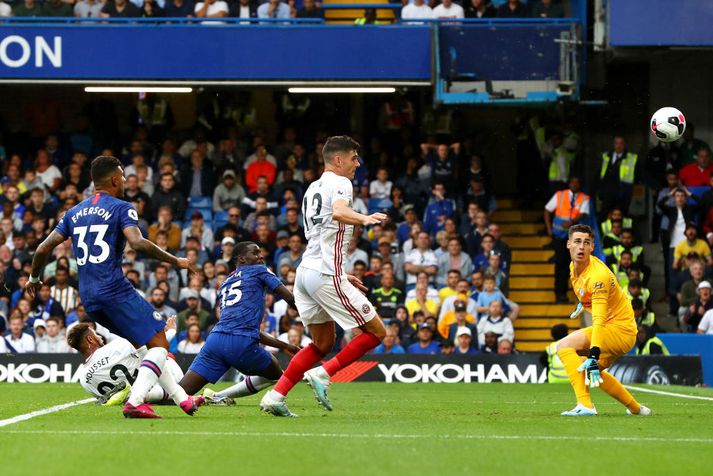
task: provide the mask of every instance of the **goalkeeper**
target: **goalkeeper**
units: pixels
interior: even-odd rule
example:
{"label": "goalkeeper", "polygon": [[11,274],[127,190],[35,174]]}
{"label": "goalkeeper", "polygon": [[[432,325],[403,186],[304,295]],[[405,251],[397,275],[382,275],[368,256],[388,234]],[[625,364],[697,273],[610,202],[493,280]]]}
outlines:
{"label": "goalkeeper", "polygon": [[631,350],[636,342],[637,329],[632,308],[626,294],[619,286],[616,278],[608,267],[599,259],[591,255],[594,248],[594,233],[591,227],[577,224],[569,227],[567,246],[571,255],[570,276],[572,287],[580,302],[577,309],[571,317],[576,318],[583,309],[592,313],[593,325],[570,334],[557,343],[557,353],[565,368],[570,382],[576,394],[577,404],[573,410],[563,412],[562,416],[593,416],[597,414],[591,399],[589,387],[599,387],[627,407],[627,413],[638,415],[651,415],[651,410],[637,402],[618,380],[605,370],[617,359]]}

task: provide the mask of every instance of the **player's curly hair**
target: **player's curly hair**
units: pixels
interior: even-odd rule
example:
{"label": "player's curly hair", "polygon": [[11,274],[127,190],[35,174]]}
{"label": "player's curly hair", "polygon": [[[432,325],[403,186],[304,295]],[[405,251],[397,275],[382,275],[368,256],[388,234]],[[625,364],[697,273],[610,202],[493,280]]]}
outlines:
{"label": "player's curly hair", "polygon": [[121,167],[121,163],[120,160],[112,156],[98,156],[91,162],[91,177],[95,185],[100,184],[107,180],[113,174],[116,172],[117,167]]}
{"label": "player's curly hair", "polygon": [[344,135],[340,136],[334,136],[330,137],[326,140],[322,150],[322,156],[326,164],[332,161],[334,156],[340,153],[348,152],[352,150],[359,152],[360,144],[349,136]]}
{"label": "player's curly hair", "polygon": [[84,322],[86,323],[79,323],[70,329],[66,337],[67,343],[70,347],[81,353],[81,347],[84,342],[87,333],[93,328],[91,324]]}

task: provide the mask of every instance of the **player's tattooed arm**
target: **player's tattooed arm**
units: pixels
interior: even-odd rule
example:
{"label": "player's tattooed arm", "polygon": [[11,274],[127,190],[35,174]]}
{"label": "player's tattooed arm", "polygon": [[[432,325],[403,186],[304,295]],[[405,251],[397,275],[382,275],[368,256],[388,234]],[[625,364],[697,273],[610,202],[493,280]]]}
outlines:
{"label": "player's tattooed arm", "polygon": [[123,229],[123,233],[132,249],[147,256],[187,270],[192,273],[198,272],[189,262],[186,258],[179,258],[163,250],[149,240],[144,238],[139,228],[135,226],[130,226]]}
{"label": "player's tattooed arm", "polygon": [[57,246],[67,239],[63,236],[55,230],[51,232],[49,236],[38,246],[32,261],[31,280],[38,279],[34,282],[28,281],[24,288],[32,298],[34,298],[36,291],[40,289],[42,285],[41,279],[39,281],[41,271],[44,267],[48,258]]}

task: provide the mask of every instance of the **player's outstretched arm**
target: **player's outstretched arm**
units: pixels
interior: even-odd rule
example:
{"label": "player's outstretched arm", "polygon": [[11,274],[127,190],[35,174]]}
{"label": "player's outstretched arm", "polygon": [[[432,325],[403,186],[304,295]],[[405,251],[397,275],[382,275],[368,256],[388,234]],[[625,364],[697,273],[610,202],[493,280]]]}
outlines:
{"label": "player's outstretched arm", "polygon": [[32,268],[30,277],[24,288],[28,293],[30,297],[34,299],[36,292],[41,288],[42,284],[40,277],[40,273],[45,265],[48,258],[54,249],[60,244],[66,240],[66,238],[56,231],[52,231],[48,237],[38,246],[32,261]]}
{"label": "player's outstretched arm", "polygon": [[334,219],[342,223],[352,225],[361,225],[365,226],[380,223],[388,218],[387,214],[380,213],[376,213],[369,215],[365,215],[357,212],[352,209],[345,200],[336,200],[333,205],[332,214]]}
{"label": "player's outstretched arm", "polygon": [[272,347],[285,351],[291,355],[295,354],[301,350],[301,347],[281,341],[273,336],[265,332],[261,331],[260,334],[260,343],[264,345]]}
{"label": "player's outstretched arm", "polygon": [[144,238],[139,228],[135,226],[130,226],[123,229],[123,233],[132,249],[140,253],[142,253],[150,257],[179,267],[187,270],[192,273],[198,272],[186,258],[179,258],[163,250],[149,240]]}

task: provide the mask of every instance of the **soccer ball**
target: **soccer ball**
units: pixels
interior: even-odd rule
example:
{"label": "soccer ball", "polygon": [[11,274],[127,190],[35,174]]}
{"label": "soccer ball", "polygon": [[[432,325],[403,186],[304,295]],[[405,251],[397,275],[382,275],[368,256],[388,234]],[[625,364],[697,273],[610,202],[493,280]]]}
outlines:
{"label": "soccer ball", "polygon": [[650,124],[651,130],[654,136],[661,142],[673,142],[679,139],[684,133],[686,125],[686,121],[684,116],[678,109],[671,107],[663,107],[654,113],[651,119]]}

